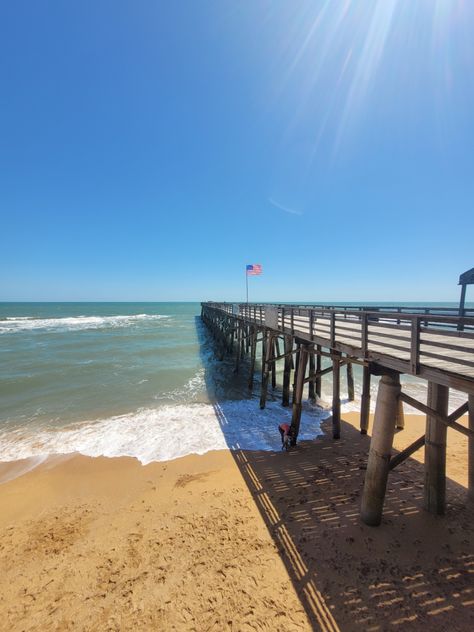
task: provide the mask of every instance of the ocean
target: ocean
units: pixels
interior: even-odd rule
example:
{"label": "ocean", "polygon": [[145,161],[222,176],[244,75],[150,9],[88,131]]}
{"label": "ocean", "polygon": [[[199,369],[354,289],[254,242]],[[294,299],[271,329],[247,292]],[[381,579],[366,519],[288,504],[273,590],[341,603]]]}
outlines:
{"label": "ocean", "polygon": [[[248,369],[244,363],[235,375],[233,357],[218,361],[213,352],[213,342],[201,321],[199,303],[0,303],[0,461],[29,459],[36,464],[51,455],[78,453],[91,456],[132,456],[144,463],[167,460],[217,449],[279,450],[278,424],[291,418],[291,411],[280,406],[281,372],[277,376],[277,390],[270,391],[267,409],[259,410],[259,374],[257,370],[253,395],[247,388]],[[304,403],[300,439],[311,439],[320,434],[320,422],[330,414],[331,380],[323,378],[322,400],[316,405]],[[426,383],[405,376],[405,390],[426,402]],[[361,370],[354,366],[356,402],[342,401],[342,411],[358,410],[361,387]],[[451,409],[463,403],[465,396],[452,391],[450,399]],[[372,385],[372,408],[375,402],[377,384],[375,380]],[[342,393],[345,397],[345,372],[342,368]]]}

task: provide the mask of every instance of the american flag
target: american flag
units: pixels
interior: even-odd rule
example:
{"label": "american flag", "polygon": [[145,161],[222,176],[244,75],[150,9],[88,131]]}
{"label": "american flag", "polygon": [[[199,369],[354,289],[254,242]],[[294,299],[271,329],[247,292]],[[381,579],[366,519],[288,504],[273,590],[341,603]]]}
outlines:
{"label": "american flag", "polygon": [[259,264],[247,264],[246,266],[246,270],[247,276],[256,275],[261,275],[262,273],[262,266]]}

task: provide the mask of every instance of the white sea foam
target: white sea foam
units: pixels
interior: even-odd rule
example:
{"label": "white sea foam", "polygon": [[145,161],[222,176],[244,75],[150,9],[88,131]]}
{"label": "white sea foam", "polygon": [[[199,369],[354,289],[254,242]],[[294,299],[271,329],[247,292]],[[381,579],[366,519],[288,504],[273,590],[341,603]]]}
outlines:
{"label": "white sea foam", "polygon": [[138,322],[163,320],[171,318],[172,316],[162,315],[138,314],[136,315],[94,316],[83,316],[56,318],[11,317],[0,321],[0,334],[23,332],[31,330],[60,331],[67,331],[110,328],[124,327],[132,325]]}
{"label": "white sea foam", "polygon": [[[135,457],[145,464],[155,461],[165,461],[192,454],[203,454],[209,451],[223,449],[278,450],[282,447],[277,424],[291,421],[291,410],[283,408],[276,402],[270,402],[265,410],[260,410],[256,400],[223,401],[218,404],[201,404],[166,406],[153,409],[141,409],[134,413],[111,417],[106,419],[82,422],[56,429],[50,428],[29,433],[26,428],[0,433],[0,461],[11,461],[49,455],[78,453],[95,457],[101,456],[112,457],[126,456]],[[321,433],[320,423],[328,414],[318,407],[305,406],[301,424],[300,440],[314,438]]]}
{"label": "white sea foam", "polygon": [[194,376],[189,379],[184,385],[168,391],[164,391],[154,396],[154,399],[158,401],[170,401],[175,402],[178,404],[184,401],[192,402],[192,401],[196,402],[197,397],[199,401],[199,396],[201,393],[204,397],[206,392],[205,368],[201,367]]}

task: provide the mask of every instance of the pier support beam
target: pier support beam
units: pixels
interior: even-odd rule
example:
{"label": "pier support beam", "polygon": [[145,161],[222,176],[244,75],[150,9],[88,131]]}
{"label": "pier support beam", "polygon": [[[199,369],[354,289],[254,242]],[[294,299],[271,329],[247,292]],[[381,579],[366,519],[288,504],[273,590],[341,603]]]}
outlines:
{"label": "pier support beam", "polygon": [[277,343],[277,337],[275,336],[276,337],[272,337],[272,342],[271,346],[272,350],[271,371],[271,381],[272,389],[273,391],[276,387],[276,363],[274,359],[278,354],[276,341]]}
{"label": "pier support beam", "polygon": [[[470,436],[468,439],[468,492],[470,500],[474,502],[474,437]],[[468,424],[469,429],[474,432],[474,395],[469,395],[469,399]]]}
{"label": "pier support beam", "polygon": [[[446,448],[447,426],[427,414],[426,423],[425,446],[425,462],[424,466],[425,472],[424,503],[425,508],[432,513],[440,515],[445,514],[446,468]],[[427,405],[446,417],[448,410],[449,388],[429,381],[428,386],[428,398]]]}
{"label": "pier support beam", "polygon": [[221,337],[220,346],[220,354],[219,359],[222,361],[227,353],[228,352],[227,333],[227,322],[225,318],[223,318],[220,323],[220,339]]}
{"label": "pier support beam", "polygon": [[265,366],[265,362],[267,346],[267,332],[264,328],[262,331],[261,353],[261,380],[263,381]]}
{"label": "pier support beam", "polygon": [[287,407],[289,406],[290,392],[290,383],[292,363],[292,356],[291,352],[293,347],[293,340],[291,336],[284,336],[284,350],[285,354],[284,365],[283,384],[282,401],[282,406]]}
{"label": "pier support beam", "polygon": [[299,352],[299,360],[297,366],[297,374],[294,391],[292,416],[291,427],[293,440],[292,438],[293,445],[295,445],[299,432],[302,408],[302,400],[306,368],[308,357],[308,349],[307,345],[301,345]]}
{"label": "pier support beam", "polygon": [[333,387],[332,410],[332,419],[333,439],[340,439],[340,423],[341,419],[340,408],[340,353],[334,352],[332,356],[333,366]]}
{"label": "pier support beam", "polygon": [[233,353],[234,341],[234,329],[232,323],[229,328],[229,353],[231,354]]}
{"label": "pier support beam", "polygon": [[353,367],[351,362],[348,362],[347,367],[347,380],[348,396],[348,400],[353,402],[355,398],[354,387]]}
{"label": "pier support beam", "polygon": [[293,390],[292,403],[296,402],[295,401],[296,385],[298,376],[300,357],[301,349],[301,345],[300,343],[296,343],[296,349],[297,347],[294,367],[293,386]]}
{"label": "pier support beam", "polygon": [[400,430],[404,429],[405,425],[404,411],[403,407],[403,403],[401,399],[398,400],[397,413],[395,425],[396,429]]}
{"label": "pier support beam", "polygon": [[[315,361],[314,346],[309,354],[309,377],[313,377],[315,373]],[[308,384],[308,398],[313,402],[317,401],[316,400],[315,380],[310,380]]]}
{"label": "pier support beam", "polygon": [[[317,353],[316,362],[316,373],[319,374],[321,370],[321,345],[317,345],[316,348]],[[322,378],[318,377],[315,383],[315,387],[316,393],[319,398],[321,398]]]}
{"label": "pier support beam", "polygon": [[368,431],[369,424],[370,404],[370,386],[371,376],[370,367],[364,365],[363,370],[362,394],[361,399],[360,422],[360,430],[361,434],[366,435]]}
{"label": "pier support beam", "polygon": [[227,354],[232,355],[234,347],[234,324],[229,320],[227,323]]}
{"label": "pier support beam", "polygon": [[374,421],[374,424],[362,497],[361,518],[367,525],[378,526],[381,522],[389,469],[389,465],[395,428],[395,422],[400,392],[400,381],[398,373],[391,373],[382,376],[379,384]]}
{"label": "pier support beam", "polygon": [[254,377],[256,357],[257,339],[258,332],[257,328],[252,326],[250,336],[250,351],[251,355],[250,360],[250,366],[248,386],[251,391],[253,389]]}
{"label": "pier support beam", "polygon": [[217,354],[220,361],[223,361],[224,358],[226,353],[226,340],[225,336],[224,331],[221,331],[218,348]]}
{"label": "pier support beam", "polygon": [[261,409],[265,409],[267,394],[269,377],[271,369],[272,362],[274,341],[274,337],[271,332],[268,332],[268,336],[266,338],[265,350],[265,354],[263,360],[263,371],[261,388],[260,407]]}
{"label": "pier support beam", "polygon": [[234,372],[238,374],[240,362],[241,356],[241,346],[242,334],[242,330],[240,322],[237,322],[237,332],[236,330],[237,337],[236,352],[235,365]]}

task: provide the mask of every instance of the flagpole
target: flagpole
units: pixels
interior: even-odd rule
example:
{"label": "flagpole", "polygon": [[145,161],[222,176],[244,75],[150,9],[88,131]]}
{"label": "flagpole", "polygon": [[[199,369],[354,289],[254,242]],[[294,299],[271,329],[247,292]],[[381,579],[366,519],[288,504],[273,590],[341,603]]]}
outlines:
{"label": "flagpole", "polygon": [[245,266],[246,284],[246,301],[248,305],[248,275],[247,266]]}

